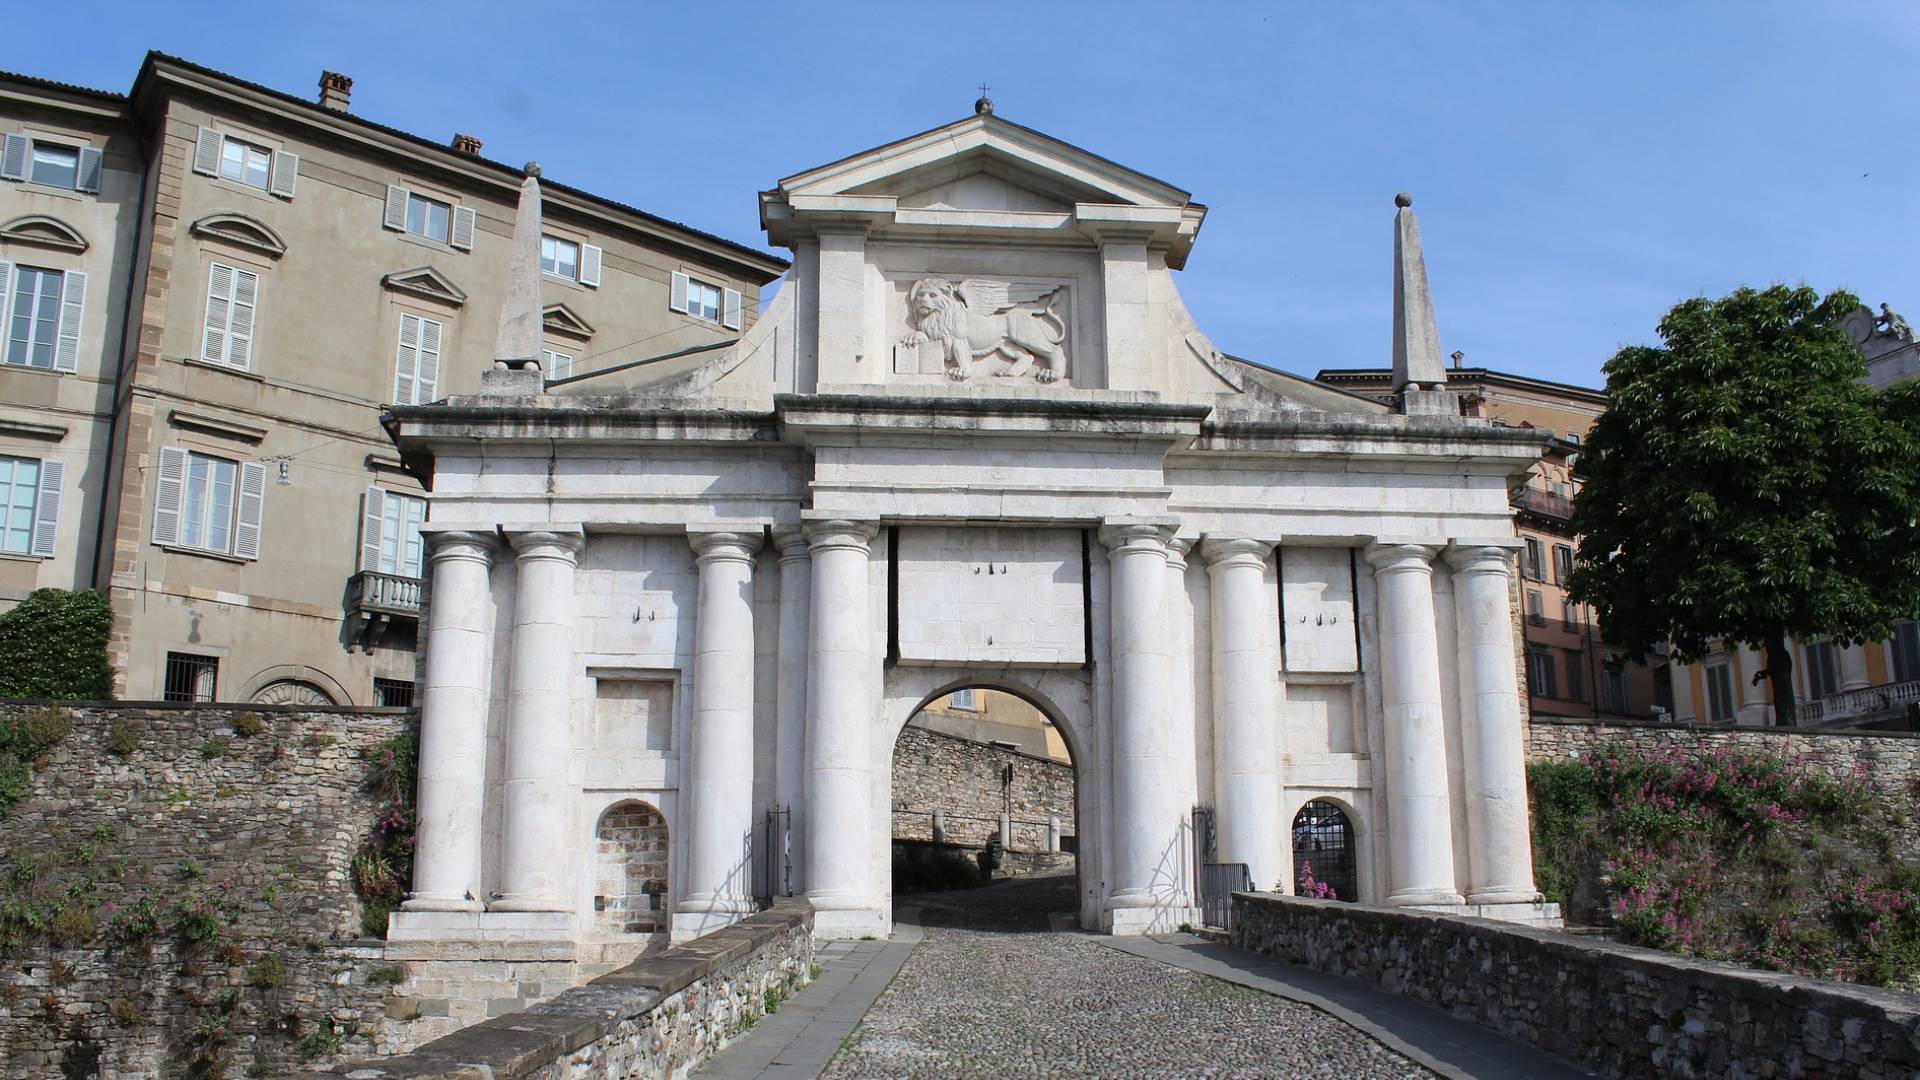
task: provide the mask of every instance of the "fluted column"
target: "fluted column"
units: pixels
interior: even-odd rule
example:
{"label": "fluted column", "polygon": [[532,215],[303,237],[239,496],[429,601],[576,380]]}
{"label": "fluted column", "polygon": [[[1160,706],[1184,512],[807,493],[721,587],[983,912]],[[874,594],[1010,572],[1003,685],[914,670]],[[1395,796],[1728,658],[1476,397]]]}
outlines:
{"label": "fluted column", "polygon": [[[1175,788],[1173,799],[1180,807],[1191,808],[1199,800],[1195,727],[1197,708],[1194,689],[1194,607],[1186,581],[1187,557],[1194,541],[1174,536],[1168,541],[1166,595],[1167,638],[1171,661],[1169,712],[1174,730],[1170,773]],[[1191,905],[1199,869],[1191,864],[1193,842],[1184,832],[1181,850],[1186,871],[1178,880],[1181,905]]]}
{"label": "fluted column", "polygon": [[416,837],[413,892],[402,907],[411,911],[479,911],[488,701],[486,670],[489,648],[487,617],[494,538],[484,533],[422,529],[428,546],[431,587],[426,634],[426,661],[421,694],[421,742],[418,761]]}
{"label": "fluted column", "polygon": [[[756,532],[693,532],[689,539],[696,553],[698,584],[689,726],[688,797],[691,820],[686,892],[676,911],[697,916],[720,915],[726,922],[753,909],[749,858],[753,811],[753,733],[754,647],[752,580],[754,556],[762,540]],[[718,924],[709,918],[701,929]]]}
{"label": "fluted column", "polygon": [[1168,929],[1184,917],[1179,885],[1185,855],[1181,846],[1186,809],[1178,804],[1178,789],[1173,781],[1173,726],[1169,721],[1172,662],[1164,614],[1167,547],[1172,529],[1156,524],[1118,524],[1101,529],[1100,539],[1109,548],[1111,645],[1110,729],[1112,738],[1113,864],[1108,905],[1113,933],[1142,933]]}
{"label": "fluted column", "polygon": [[1256,888],[1268,889],[1286,877],[1281,864],[1283,841],[1279,783],[1277,732],[1280,721],[1278,663],[1268,626],[1276,617],[1265,572],[1274,544],[1259,540],[1209,537],[1200,547],[1210,573],[1215,782],[1220,862],[1247,862]]}
{"label": "fluted column", "polygon": [[571,756],[570,683],[575,670],[573,651],[574,573],[583,538],[577,528],[509,533],[516,554],[517,580],[515,588],[503,794],[504,832],[501,896],[488,906],[499,911],[570,911],[566,856],[569,850],[568,771]]}
{"label": "fluted column", "polygon": [[1407,543],[1383,543],[1368,547],[1366,555],[1374,570],[1378,597],[1381,652],[1380,664],[1384,722],[1391,892],[1385,903],[1401,905],[1462,903],[1453,878],[1453,854],[1440,669],[1432,585],[1431,546]]}
{"label": "fluted column", "polygon": [[789,809],[788,859],[794,888],[804,891],[803,856],[805,768],[804,753],[807,700],[808,639],[811,569],[809,541],[799,528],[787,528],[774,531],[774,539],[779,555],[779,587],[775,764],[775,803]]}
{"label": "fluted column", "polygon": [[1867,645],[1863,643],[1856,643],[1839,649],[1838,659],[1840,679],[1839,691],[1844,692],[1867,688],[1870,684],[1867,660]]}
{"label": "fluted column", "polygon": [[1469,851],[1469,903],[1529,903],[1537,894],[1533,878],[1521,705],[1516,684],[1515,652],[1511,626],[1509,555],[1517,540],[1480,543],[1464,542],[1449,548],[1445,556],[1453,568],[1463,751]]}
{"label": "fluted column", "polygon": [[878,531],[873,524],[841,520],[815,522],[805,527],[812,559],[806,716],[805,869],[806,894],[819,912],[862,909],[875,903],[871,882],[870,731],[875,719],[869,668],[869,570],[870,542]]}
{"label": "fluted column", "polygon": [[1673,707],[1673,720],[1704,719],[1699,715],[1693,693],[1692,682],[1693,665],[1674,660],[1669,661],[1669,682]]}

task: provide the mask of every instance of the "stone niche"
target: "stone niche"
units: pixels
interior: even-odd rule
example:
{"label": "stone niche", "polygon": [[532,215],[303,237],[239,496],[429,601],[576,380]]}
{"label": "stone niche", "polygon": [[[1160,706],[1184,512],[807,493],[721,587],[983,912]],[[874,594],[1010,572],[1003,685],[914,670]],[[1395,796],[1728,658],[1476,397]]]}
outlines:
{"label": "stone niche", "polygon": [[1353,673],[1359,669],[1353,588],[1354,573],[1351,548],[1282,547],[1281,552],[1281,576],[1284,613],[1285,669],[1290,673],[1315,674]]}
{"label": "stone niche", "polygon": [[1079,530],[966,527],[904,527],[898,539],[898,642],[901,663],[1046,667],[1077,667],[1085,662],[1084,590],[1085,574],[1083,536]]}

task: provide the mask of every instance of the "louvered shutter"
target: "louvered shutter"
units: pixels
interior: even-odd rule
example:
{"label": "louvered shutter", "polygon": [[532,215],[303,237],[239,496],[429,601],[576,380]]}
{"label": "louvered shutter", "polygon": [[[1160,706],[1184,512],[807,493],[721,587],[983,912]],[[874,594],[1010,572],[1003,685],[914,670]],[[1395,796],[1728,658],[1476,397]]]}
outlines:
{"label": "louvered shutter", "polygon": [[442,323],[431,319],[421,319],[418,357],[415,375],[415,404],[422,404],[435,400],[437,396],[437,376],[438,362],[441,350]]}
{"label": "louvered shutter", "polygon": [[11,317],[10,289],[13,282],[13,268],[10,262],[0,260],[0,356],[4,356]]}
{"label": "louvered shutter", "polygon": [[240,558],[252,560],[259,558],[260,550],[265,488],[265,464],[258,462],[243,462],[240,466],[238,510],[233,553]]}
{"label": "louvered shutter", "polygon": [[408,195],[407,189],[394,185],[388,185],[386,193],[383,228],[405,232]]}
{"label": "louvered shutter", "polygon": [[156,497],[152,538],[153,543],[160,546],[172,546],[178,543],[187,459],[187,452],[183,449],[167,447],[160,449],[156,481]]}
{"label": "louvered shutter", "polygon": [[360,570],[376,572],[380,570],[380,558],[383,539],[385,493],[380,489],[371,486],[366,489],[363,505],[363,524],[360,565]]}
{"label": "louvered shutter", "polygon": [[473,208],[461,206],[453,209],[450,242],[451,246],[460,250],[472,250],[476,225],[476,213]]}
{"label": "louvered shutter", "polygon": [[41,461],[38,496],[30,551],[35,556],[51,558],[56,554],[57,527],[60,508],[64,461],[47,459]]}
{"label": "louvered shutter", "polygon": [[83,147],[79,151],[75,190],[87,193],[95,193],[99,192],[103,163],[103,153],[99,148]]}
{"label": "louvered shutter", "polygon": [[579,280],[581,284],[592,287],[599,287],[601,283],[603,256],[603,250],[599,245],[583,245]]}
{"label": "louvered shutter", "polygon": [[413,315],[403,314],[401,318],[396,367],[395,404],[406,405],[415,404],[415,387],[421,318]]}
{"label": "louvered shutter", "polygon": [[737,330],[741,328],[742,312],[742,295],[738,290],[726,289],[723,294],[723,304],[722,325],[727,328]]}
{"label": "louvered shutter", "polygon": [[30,155],[30,142],[26,136],[18,134],[6,134],[0,148],[0,179],[22,181],[26,180],[28,163]]}
{"label": "louvered shutter", "polygon": [[690,288],[690,276],[680,272],[674,272],[671,277],[670,298],[670,310],[685,314],[688,310],[688,296]]}
{"label": "louvered shutter", "polygon": [[259,282],[259,276],[251,272],[235,269],[233,273],[233,295],[227,339],[226,364],[244,371],[250,369],[251,345],[254,334]]}
{"label": "louvered shutter", "polygon": [[231,315],[231,302],[234,270],[217,262],[211,263],[203,338],[202,360],[214,363],[226,363],[226,337]]}
{"label": "louvered shutter", "polygon": [[63,372],[76,372],[87,281],[87,273],[79,271],[67,271],[63,276],[64,283],[60,322],[54,360],[54,369]]}
{"label": "louvered shutter", "polygon": [[274,153],[270,179],[270,194],[290,199],[294,197],[298,173],[299,158],[297,154],[283,151],[278,151]]}
{"label": "louvered shutter", "polygon": [[207,175],[218,175],[223,145],[223,139],[219,132],[203,127],[198,129],[192,167],[195,172]]}

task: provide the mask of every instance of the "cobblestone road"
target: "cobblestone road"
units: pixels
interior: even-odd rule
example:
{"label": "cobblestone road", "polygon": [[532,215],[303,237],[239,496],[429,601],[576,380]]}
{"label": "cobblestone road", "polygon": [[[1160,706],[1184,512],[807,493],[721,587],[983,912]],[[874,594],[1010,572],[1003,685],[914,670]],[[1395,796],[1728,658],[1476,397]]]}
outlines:
{"label": "cobblestone road", "polygon": [[1046,913],[1074,907],[1074,878],[1057,878],[1002,885],[975,892],[928,897],[922,910],[925,938],[822,1076],[833,1078],[1163,1077],[1428,1078],[1436,1075],[1316,1009],[1111,950],[1082,935],[1047,933]]}

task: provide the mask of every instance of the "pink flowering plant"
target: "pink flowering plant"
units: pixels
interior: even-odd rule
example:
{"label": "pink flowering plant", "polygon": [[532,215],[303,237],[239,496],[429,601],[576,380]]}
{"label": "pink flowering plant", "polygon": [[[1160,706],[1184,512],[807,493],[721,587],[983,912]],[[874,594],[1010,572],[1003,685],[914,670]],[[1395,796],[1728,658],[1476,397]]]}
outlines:
{"label": "pink flowering plant", "polygon": [[1811,762],[1744,747],[1640,746],[1624,738],[1602,742],[1580,759],[1536,763],[1529,769],[1537,882],[1548,898],[1566,906],[1570,920],[1609,926],[1616,937],[1630,943],[1770,969],[1885,985],[1912,986],[1920,982],[1920,867],[1896,859],[1896,845],[1865,774],[1836,776]]}

